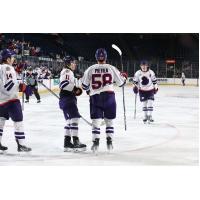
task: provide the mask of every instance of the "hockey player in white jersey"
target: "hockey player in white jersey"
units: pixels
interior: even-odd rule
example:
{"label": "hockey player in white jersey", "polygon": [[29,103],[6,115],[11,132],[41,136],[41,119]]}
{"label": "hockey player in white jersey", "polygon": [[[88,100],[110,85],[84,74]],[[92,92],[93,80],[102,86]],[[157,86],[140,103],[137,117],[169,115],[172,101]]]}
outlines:
{"label": "hockey player in white jersey", "polygon": [[155,74],[152,70],[149,69],[149,65],[147,61],[143,60],[145,61],[141,61],[140,65],[141,69],[136,72],[133,79],[133,83],[134,85],[133,90],[135,94],[137,94],[139,90],[140,101],[144,104],[143,105],[144,116],[143,121],[145,124],[148,120],[148,122],[152,122],[154,121],[152,117],[153,108],[154,94],[156,94],[158,90],[157,80]]}
{"label": "hockey player in white jersey", "polygon": [[23,128],[23,117],[21,105],[18,95],[19,90],[19,88],[21,92],[25,90],[25,86],[23,83],[19,84],[17,80],[16,73],[13,66],[12,65],[14,61],[14,57],[15,53],[8,49],[4,49],[1,54],[2,58],[2,63],[0,66],[0,150],[7,150],[7,147],[3,146],[1,143],[1,139],[2,139],[5,122],[10,118],[14,121],[14,131],[15,137],[17,144],[17,149],[20,153],[22,151],[27,152],[32,150],[28,147],[24,145],[25,138],[25,134]]}
{"label": "hockey player in white jersey", "polygon": [[[64,60],[66,65],[65,66],[61,72],[60,77],[60,96],[59,105],[63,112],[66,122],[64,139],[64,151],[85,151],[86,149],[86,145],[81,143],[80,144],[78,133],[78,127],[80,116],[77,105],[77,100],[76,96],[80,96],[82,93],[82,89],[80,88],[79,81],[74,77],[74,73],[73,73],[76,68],[76,59],[71,56],[66,56]],[[73,144],[71,141],[71,136],[73,140]]]}
{"label": "hockey player in white jersey", "polygon": [[86,70],[82,79],[82,85],[83,89],[87,91],[90,96],[90,116],[92,120],[92,133],[93,137],[92,138],[93,144],[91,150],[94,152],[98,151],[99,146],[100,134],[100,126],[103,118],[105,120],[106,126],[107,146],[108,150],[111,150],[113,147],[112,143],[114,131],[114,126],[113,121],[116,117],[116,104],[115,95],[113,87],[114,82],[120,87],[124,86],[126,82],[126,78],[120,74],[119,70],[110,64],[106,64],[107,57],[107,53],[105,49],[101,48],[97,50],[95,56],[97,63],[91,66]]}

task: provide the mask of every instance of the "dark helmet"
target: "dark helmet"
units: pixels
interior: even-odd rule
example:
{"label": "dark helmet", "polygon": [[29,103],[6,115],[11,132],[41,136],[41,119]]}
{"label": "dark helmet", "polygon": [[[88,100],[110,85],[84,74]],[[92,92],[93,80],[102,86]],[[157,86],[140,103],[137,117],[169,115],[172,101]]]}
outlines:
{"label": "dark helmet", "polygon": [[4,49],[1,53],[1,57],[2,61],[6,61],[8,59],[6,58],[11,58],[11,57],[16,55],[16,53],[12,50],[8,49]]}
{"label": "dark helmet", "polygon": [[105,49],[104,48],[100,48],[96,50],[95,56],[96,60],[102,62],[102,61],[106,61],[107,59],[107,53]]}
{"label": "dark helmet", "polygon": [[63,59],[66,65],[69,66],[71,63],[72,62],[76,60],[73,56],[68,56],[70,55],[67,56],[63,58],[65,59]]}
{"label": "dark helmet", "polygon": [[149,65],[148,61],[146,60],[141,60],[140,65]]}
{"label": "dark helmet", "polygon": [[[146,71],[150,70],[149,69],[149,64],[147,60],[141,60],[140,65],[141,66],[142,65],[146,65],[147,66],[147,70]],[[143,70],[142,69],[142,71],[143,71]]]}

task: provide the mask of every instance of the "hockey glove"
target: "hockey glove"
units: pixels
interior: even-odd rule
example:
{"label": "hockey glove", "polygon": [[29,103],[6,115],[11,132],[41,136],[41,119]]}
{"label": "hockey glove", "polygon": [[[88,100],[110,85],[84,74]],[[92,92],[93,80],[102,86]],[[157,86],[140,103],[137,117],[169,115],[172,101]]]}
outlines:
{"label": "hockey glove", "polygon": [[39,84],[40,83],[43,83],[43,79],[38,79]]}
{"label": "hockey glove", "polygon": [[22,83],[20,83],[19,86],[19,92],[25,92],[26,88],[26,84]]}
{"label": "hockey glove", "polygon": [[80,88],[74,87],[73,92],[75,96],[80,96],[82,93],[82,89]]}
{"label": "hockey glove", "polygon": [[138,87],[136,86],[133,87],[133,91],[136,95],[138,92]]}
{"label": "hockey glove", "polygon": [[154,88],[154,93],[155,95],[158,91],[158,88]]}
{"label": "hockey glove", "polygon": [[126,72],[125,72],[120,72],[120,75],[126,78],[127,80],[128,76]]}
{"label": "hockey glove", "polygon": [[86,94],[89,95],[90,95],[90,90],[86,90]]}

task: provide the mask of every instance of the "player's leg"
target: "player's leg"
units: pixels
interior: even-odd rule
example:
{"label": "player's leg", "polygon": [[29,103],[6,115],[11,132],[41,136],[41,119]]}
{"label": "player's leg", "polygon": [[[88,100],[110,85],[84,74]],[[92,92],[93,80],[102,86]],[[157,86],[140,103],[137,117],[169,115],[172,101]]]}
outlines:
{"label": "player's leg", "polygon": [[147,106],[148,114],[148,120],[149,122],[153,122],[154,121],[152,117],[153,109],[154,94],[154,92],[153,91],[149,91],[148,96]]}
{"label": "player's leg", "polygon": [[[7,147],[2,145],[1,141],[2,141],[3,132],[5,124],[6,119],[5,118],[0,116],[0,150],[3,151],[7,150],[8,148]],[[1,112],[1,108],[0,110]]]}
{"label": "player's leg", "polygon": [[107,144],[107,148],[108,150],[112,150],[113,148],[113,146],[112,141],[113,143],[114,128],[113,120],[111,119],[109,119],[105,118],[106,128],[106,134]]}
{"label": "player's leg", "polygon": [[29,102],[29,98],[32,94],[32,91],[31,86],[28,85],[26,88],[25,92],[25,96],[26,100],[25,103],[28,103]]}
{"label": "player's leg", "polygon": [[100,135],[100,128],[102,120],[102,118],[97,118],[99,119],[92,119],[92,140],[93,144],[91,148],[91,149],[93,152],[97,152],[99,147]]}
{"label": "player's leg", "polygon": [[147,121],[147,110],[148,112],[147,107],[147,96],[145,91],[141,91],[140,89],[139,94],[140,98],[140,102],[142,102],[142,109],[144,114],[143,121],[145,124]]}
{"label": "player's leg", "polygon": [[148,118],[147,113],[148,112],[147,105],[147,100],[142,102],[143,106],[143,110],[144,114],[143,122],[146,123]]}
{"label": "player's leg", "polygon": [[5,121],[9,119],[9,117],[8,110],[4,107],[6,106],[0,106],[0,150],[4,151],[8,149],[8,148],[2,145],[1,143],[4,129],[5,123]]}
{"label": "player's leg", "polygon": [[[71,131],[70,127],[71,121],[67,116],[65,117],[66,121],[66,126],[64,128],[65,132],[64,130],[64,151],[68,152],[69,151],[73,151],[74,147],[74,146],[71,140]],[[64,115],[68,115],[66,114],[64,113]]]}
{"label": "player's leg", "polygon": [[72,118],[71,120],[71,124],[70,126],[73,139],[74,149],[76,151],[85,151],[86,149],[86,145],[81,143],[79,139],[79,129],[78,124],[79,126],[79,120],[80,118],[78,117],[76,118]]}
{"label": "player's leg", "polygon": [[113,93],[107,93],[107,91],[104,95],[104,114],[106,126],[106,130],[107,148],[108,150],[112,150],[113,148],[113,144],[112,144],[114,132],[114,125],[113,121],[116,117],[116,105],[115,94]]}
{"label": "player's leg", "polygon": [[77,105],[77,101],[76,97],[73,97],[70,102],[70,104],[68,108],[68,111],[69,117],[71,120],[71,122],[70,127],[73,140],[74,148],[75,151],[85,151],[86,149],[86,145],[81,143],[79,137],[79,122],[80,116]]}
{"label": "player's leg", "polygon": [[152,122],[154,121],[152,117],[153,109],[153,100],[149,99],[148,102],[148,108],[147,106],[148,112],[148,119],[151,123]]}
{"label": "player's leg", "polygon": [[26,146],[25,145],[25,136],[23,124],[23,117],[21,105],[19,99],[18,101],[9,103],[7,107],[8,109],[9,116],[10,116],[14,123],[14,129],[15,137],[17,144],[17,148],[18,152],[28,152],[32,149]]}
{"label": "player's leg", "polygon": [[66,97],[64,98],[60,98],[59,102],[59,106],[62,111],[63,111],[64,117],[66,121],[66,125],[64,127],[64,151],[73,151],[74,147],[74,146],[71,140],[71,131],[70,127],[71,121],[68,113],[68,109],[70,106],[69,104],[68,106],[68,102],[66,98]]}
{"label": "player's leg", "polygon": [[91,149],[94,153],[98,151],[100,138],[100,128],[103,116],[102,104],[101,97],[98,93],[97,95],[90,96],[90,117],[92,120],[92,140],[93,144],[91,148]]}
{"label": "player's leg", "polygon": [[38,92],[38,88],[37,87],[39,86],[35,86],[33,90],[35,96],[37,100],[37,103],[40,103],[41,102],[39,93]]}

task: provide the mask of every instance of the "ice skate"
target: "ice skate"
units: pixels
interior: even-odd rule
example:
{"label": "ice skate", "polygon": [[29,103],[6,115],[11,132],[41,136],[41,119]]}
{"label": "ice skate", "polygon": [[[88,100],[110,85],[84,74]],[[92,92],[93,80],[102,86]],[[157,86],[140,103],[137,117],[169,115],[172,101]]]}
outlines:
{"label": "ice skate", "polygon": [[2,151],[2,152],[7,150],[8,148],[4,146],[0,143],[0,151]]}
{"label": "ice skate", "polygon": [[148,116],[145,116],[143,120],[144,124],[146,124],[148,120]]}
{"label": "ice skate", "polygon": [[64,152],[70,152],[74,151],[74,144],[71,143],[71,137],[69,136],[65,136],[64,141]]}
{"label": "ice skate", "polygon": [[24,145],[19,144],[19,142],[20,141],[16,140],[17,144],[17,151],[20,152],[28,152],[32,151],[32,149]]}
{"label": "ice skate", "polygon": [[154,122],[154,121],[151,115],[149,115],[148,118],[148,122],[149,124],[153,122]]}
{"label": "ice skate", "polygon": [[79,138],[75,136],[73,136],[74,151],[75,152],[79,152],[86,151],[86,147],[88,147],[84,144],[80,143]]}
{"label": "ice skate", "polygon": [[93,153],[97,154],[98,153],[99,145],[99,138],[96,138],[93,142],[93,144],[91,148],[91,149],[93,152]]}
{"label": "ice skate", "polygon": [[107,137],[107,149],[109,152],[113,150],[112,139],[111,137]]}
{"label": "ice skate", "polygon": [[29,103],[29,100],[26,100],[25,103]]}
{"label": "ice skate", "polygon": [[37,103],[41,103],[41,100],[37,100]]}

